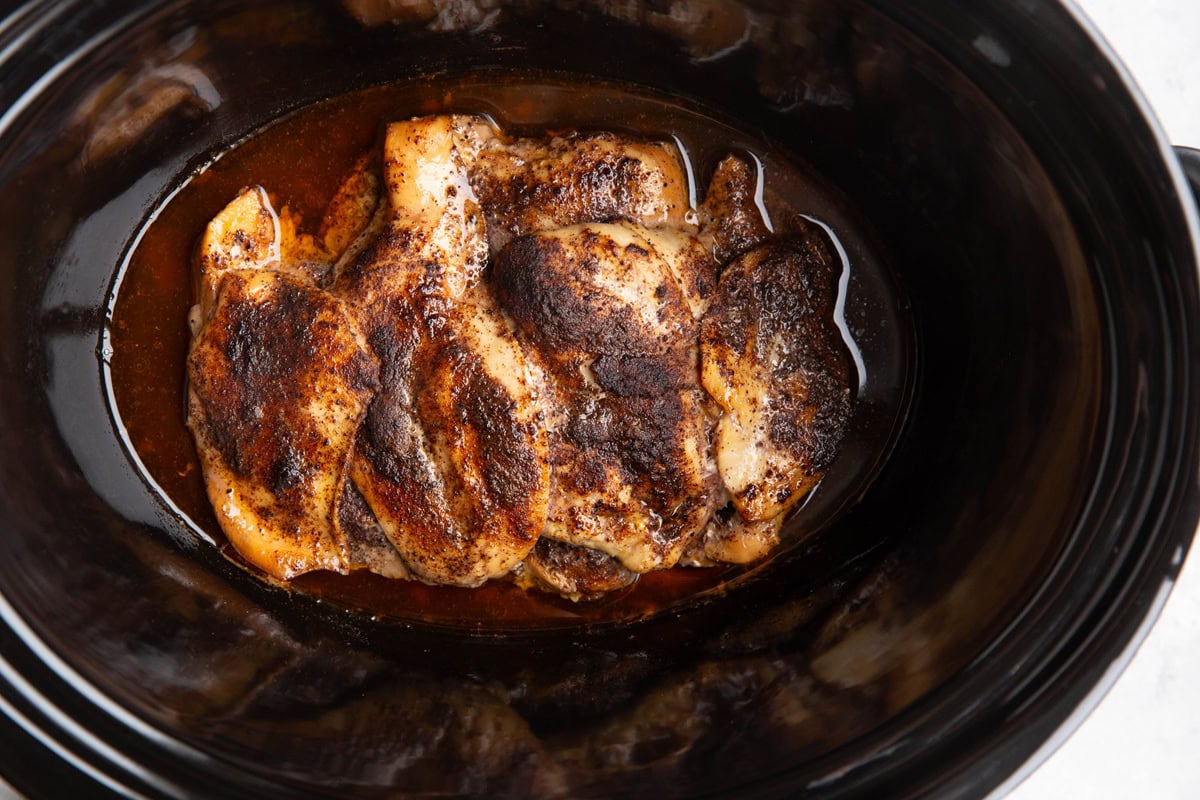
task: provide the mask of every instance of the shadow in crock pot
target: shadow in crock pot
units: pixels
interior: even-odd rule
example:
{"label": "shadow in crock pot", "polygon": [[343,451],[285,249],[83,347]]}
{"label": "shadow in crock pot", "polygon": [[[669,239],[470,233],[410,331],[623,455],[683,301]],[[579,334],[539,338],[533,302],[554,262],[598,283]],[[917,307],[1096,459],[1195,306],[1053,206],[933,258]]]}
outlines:
{"label": "shadow in crock pot", "polygon": [[[826,774],[826,755],[891,718],[980,655],[990,635],[1014,615],[1065,540],[1085,492],[1099,406],[1101,345],[1092,285],[1064,211],[1043,170],[999,112],[960,75],[900,28],[858,4],[805,3],[784,11],[734,6],[723,24],[746,33],[712,52],[642,9],[623,19],[601,1],[566,12],[530,2],[459,31],[442,19],[364,29],[334,8],[299,4],[251,9],[228,2],[150,16],[74,61],[21,140],[27,166],[0,202],[8,224],[0,237],[7,264],[23,264],[3,302],[4,362],[9,381],[0,409],[13,438],[0,466],[7,533],[0,582],[5,599],[54,650],[103,693],[183,743],[236,768],[214,779],[237,785],[242,774],[266,777],[286,788],[369,794],[394,785],[416,792],[579,794],[715,792],[790,770],[799,787]],[[400,620],[381,625],[308,597],[265,586],[196,538],[124,453],[103,385],[111,275],[151,209],[186,175],[263,122],[317,100],[404,75],[439,73],[452,67],[556,70],[631,82],[688,99],[814,165],[872,225],[909,291],[920,356],[909,423],[877,480],[815,543],[793,549],[715,601],[671,609],[638,623],[492,635]],[[71,117],[103,82],[128,74],[129,63],[166,64],[177,60],[202,73],[214,92],[170,107],[160,123],[101,148],[88,117]]]}

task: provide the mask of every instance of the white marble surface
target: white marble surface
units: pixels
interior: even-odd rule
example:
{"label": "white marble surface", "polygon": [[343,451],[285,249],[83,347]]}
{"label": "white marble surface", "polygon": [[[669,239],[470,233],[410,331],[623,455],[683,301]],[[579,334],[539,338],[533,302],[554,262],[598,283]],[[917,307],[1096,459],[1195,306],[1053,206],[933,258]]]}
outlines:
{"label": "white marble surface", "polygon": [[[1065,797],[1092,800],[1190,800],[1200,797],[1200,650],[1200,552],[1191,553],[1153,631],[1103,701],[1053,756],[1010,793],[1009,800],[1060,800]],[[1117,51],[1149,99],[1173,143],[1200,148],[1200,0],[1076,0]]]}

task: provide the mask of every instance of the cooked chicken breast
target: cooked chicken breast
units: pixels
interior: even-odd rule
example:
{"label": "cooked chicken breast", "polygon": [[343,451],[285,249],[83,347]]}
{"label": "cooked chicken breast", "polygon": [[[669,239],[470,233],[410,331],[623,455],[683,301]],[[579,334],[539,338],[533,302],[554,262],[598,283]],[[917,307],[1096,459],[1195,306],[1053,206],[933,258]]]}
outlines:
{"label": "cooked chicken breast", "polygon": [[542,537],[524,562],[524,574],[532,585],[545,591],[555,593],[574,601],[595,599],[605,594],[633,584],[638,579],[638,574],[623,567],[616,559],[597,550],[572,545]]}
{"label": "cooked chicken breast", "polygon": [[194,433],[210,499],[223,530],[239,553],[256,566],[283,580],[317,568],[344,572],[351,568],[350,555],[334,528],[335,504],[341,493],[344,468],[351,441],[377,383],[377,364],[341,302],[291,274],[266,270],[234,270],[223,275],[213,311],[194,340],[188,357],[189,426]]}
{"label": "cooked chicken breast", "polygon": [[774,234],[762,211],[761,177],[747,160],[732,157],[720,163],[695,227],[684,222],[689,191],[676,147],[612,134],[571,134],[551,139],[509,139],[483,117],[437,115],[389,125],[381,157],[364,155],[338,189],[315,236],[286,208],[276,212],[262,188],[248,188],[210,223],[200,244],[189,378],[189,418],[218,520],[236,549],[251,563],[284,580],[308,571],[368,569],[381,575],[471,587],[516,570],[520,582],[579,600],[628,586],[642,573],[681,564],[750,563],[778,544],[784,516],[818,483],[837,449],[849,412],[848,367],[832,317],[837,276],[824,234],[801,220]]}
{"label": "cooked chicken breast", "polygon": [[351,463],[353,481],[414,576],[430,582],[472,586],[508,572],[528,555],[545,524],[549,493],[549,457],[543,403],[524,355],[487,293],[474,285],[488,257],[484,222],[467,179],[460,141],[448,117],[433,117],[388,126],[384,157],[387,220],[378,238],[345,267],[336,290],[355,307],[381,365],[383,388],[374,400],[360,431]]}
{"label": "cooked chicken breast", "polygon": [[470,180],[486,213],[492,253],[498,252],[512,237],[589,222],[629,221],[650,227],[683,225],[689,206],[689,185],[676,145],[607,133],[574,133],[549,139],[508,139],[482,118],[458,117],[457,122],[474,154]]}
{"label": "cooked chicken breast", "polygon": [[[363,516],[351,513],[345,469],[351,443],[377,379],[377,363],[344,305],[312,284],[327,261],[296,262],[296,254],[305,250],[294,231],[272,207],[265,191],[255,186],[244,191],[208,225],[197,256],[201,303],[193,312],[194,337],[189,356],[189,424],[196,440],[208,491],[223,529],[238,552],[268,573],[285,579],[317,568],[338,571],[366,568],[392,578],[404,574],[404,566],[395,550]],[[289,474],[287,486],[274,482]]]}
{"label": "cooked chicken breast", "polygon": [[696,323],[670,269],[636,225],[595,223],[515,238],[496,258],[493,279],[498,301],[515,322],[522,339],[541,356],[560,416],[551,438],[555,488],[544,537],[602,551],[618,559],[629,571],[642,572],[674,565],[689,539],[702,528],[711,512],[714,483],[708,455],[708,423],[697,378]]}
{"label": "cooked chicken breast", "polygon": [[522,357],[500,319],[483,308],[446,305],[432,317],[396,309],[390,326],[378,329],[370,341],[382,361],[383,388],[373,402],[358,437],[351,468],[355,483],[414,575],[428,581],[471,586],[506,573],[528,554],[545,524],[549,490],[549,465],[545,431],[541,427],[539,400],[526,382]]}
{"label": "cooked chicken breast", "polygon": [[723,272],[716,295],[701,328],[701,357],[703,386],[724,411],[717,428],[716,453],[720,476],[737,510],[747,522],[764,522],[789,511],[817,484],[836,453],[850,413],[848,365],[832,316],[836,297],[835,262],[824,235],[812,225],[801,234],[771,240],[734,260]]}
{"label": "cooked chicken breast", "polygon": [[370,315],[378,311],[386,317],[385,306],[393,300],[422,296],[457,298],[476,283],[488,257],[485,219],[468,178],[467,163],[470,152],[452,117],[427,117],[389,125],[385,140],[383,166],[383,195],[376,238],[338,272],[338,290]]}

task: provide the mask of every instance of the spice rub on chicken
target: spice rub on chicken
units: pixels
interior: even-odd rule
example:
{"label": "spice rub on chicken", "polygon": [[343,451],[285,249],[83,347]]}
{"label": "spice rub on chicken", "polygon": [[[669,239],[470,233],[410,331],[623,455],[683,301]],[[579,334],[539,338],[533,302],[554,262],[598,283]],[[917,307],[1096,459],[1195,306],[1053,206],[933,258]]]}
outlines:
{"label": "spice rub on chicken", "polygon": [[777,231],[760,211],[752,162],[732,155],[719,165],[702,206],[693,210],[682,157],[674,145],[603,132],[514,140],[483,117],[445,114],[389,124],[381,152],[364,155],[334,197],[319,231],[310,236],[258,186],[246,190],[210,222],[197,253],[197,296],[188,364],[189,416],[211,501],[230,543],[249,563],[282,580],[313,570],[369,570],[388,577],[471,587],[501,576],[579,601],[621,589],[653,569],[755,561],[778,543],[784,517],[818,484],[837,451],[851,408],[848,363],[833,317],[838,274],[825,234],[796,215]]}
{"label": "spice rub on chicken", "polygon": [[715,471],[711,467],[708,418],[699,381],[696,321],[662,256],[633,224],[593,223],[518,237],[497,255],[492,281],[499,303],[511,313],[521,339],[544,365],[547,386],[559,417],[551,436],[554,489],[545,537],[607,553],[638,574],[675,565],[685,547],[709,518],[716,495]]}

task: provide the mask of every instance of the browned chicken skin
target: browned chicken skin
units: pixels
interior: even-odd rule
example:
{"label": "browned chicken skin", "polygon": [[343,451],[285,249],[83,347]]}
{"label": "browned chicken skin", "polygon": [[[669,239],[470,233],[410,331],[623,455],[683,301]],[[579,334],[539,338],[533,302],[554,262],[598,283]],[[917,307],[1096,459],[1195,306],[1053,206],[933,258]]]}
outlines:
{"label": "browned chicken skin", "polygon": [[[481,117],[441,115],[389,125],[381,160],[363,157],[338,190],[315,237],[304,234],[286,208],[276,215],[262,189],[248,189],[211,223],[200,248],[193,346],[189,357],[190,417],[211,498],[230,541],[249,562],[282,579],[311,570],[367,569],[386,576],[469,586],[515,571],[521,584],[585,600],[628,585],[641,573],[682,564],[749,563],[776,546],[785,514],[817,484],[833,456],[850,410],[847,368],[831,318],[836,280],[830,250],[815,227],[775,235],[761,213],[761,177],[744,158],[721,162],[701,209],[690,209],[681,158],[674,146],[608,134],[569,134],[550,139],[510,139]],[[246,352],[272,354],[269,365],[246,362]]]}
{"label": "browned chicken skin", "polygon": [[720,162],[709,185],[704,202],[699,209],[700,227],[700,238],[710,250],[716,261],[722,265],[768,239],[772,232],[765,217],[760,190],[761,177],[758,173],[758,166],[736,156],[728,156]]}
{"label": "browned chicken skin", "polygon": [[562,420],[551,437],[555,488],[545,537],[607,552],[636,573],[672,566],[710,514],[715,475],[709,467],[708,424],[698,379],[695,321],[681,291],[661,257],[637,227],[626,224],[592,224],[516,238],[496,257],[493,279],[498,301],[513,316],[522,338],[542,358]]}
{"label": "browned chicken skin", "polygon": [[823,236],[814,227],[799,234],[771,240],[734,260],[722,274],[717,296],[701,330],[702,376],[704,387],[725,412],[717,425],[716,452],[721,479],[739,513],[749,522],[763,522],[781,517],[813,489],[834,457],[850,412],[849,369],[832,317],[836,283],[832,259]]}
{"label": "browned chicken skin", "polygon": [[279,252],[279,224],[260,189],[246,191],[211,224],[201,248],[202,275],[206,288],[188,361],[189,397],[188,422],[195,436],[213,507],[230,541],[251,563],[284,580],[315,568],[346,572],[368,549],[351,547],[335,523],[349,446],[367,404],[378,385],[378,364],[342,303],[314,286],[301,272],[266,268],[280,265],[264,257]]}
{"label": "browned chicken skin", "polygon": [[542,404],[529,378],[524,356],[487,294],[475,286],[487,255],[483,217],[469,185],[460,139],[450,118],[439,117],[389,125],[384,151],[384,199],[390,219],[379,236],[339,277],[337,290],[357,310],[382,367],[382,389],[371,405],[351,458],[351,477],[414,575],[427,581],[471,586],[509,572],[532,548],[545,525],[549,488],[549,465]]}
{"label": "browned chicken skin", "polygon": [[474,153],[475,167],[471,173],[471,183],[485,211],[492,252],[498,251],[514,236],[590,222],[628,221],[651,227],[681,225],[689,208],[688,186],[682,161],[674,145],[622,137],[610,133],[574,134],[545,139],[507,139],[488,123],[474,117],[454,117]]}

